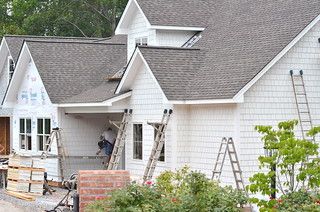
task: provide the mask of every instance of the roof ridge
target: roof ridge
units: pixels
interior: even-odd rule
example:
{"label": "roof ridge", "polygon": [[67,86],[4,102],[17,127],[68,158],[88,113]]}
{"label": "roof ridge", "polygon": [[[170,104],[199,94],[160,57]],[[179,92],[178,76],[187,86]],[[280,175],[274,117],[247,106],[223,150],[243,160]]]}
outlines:
{"label": "roof ridge", "polygon": [[178,47],[162,46],[138,46],[138,48],[152,49],[156,49],[171,50],[193,50],[198,51],[202,49],[198,48],[192,48]]}
{"label": "roof ridge", "polygon": [[52,41],[48,40],[31,40],[25,39],[24,42],[26,42],[31,43],[29,42],[38,43],[59,43],[76,44],[84,44],[101,45],[118,45],[125,46],[126,44],[121,43],[117,42],[113,43],[95,42],[84,42],[68,41],[60,41],[50,40]]}

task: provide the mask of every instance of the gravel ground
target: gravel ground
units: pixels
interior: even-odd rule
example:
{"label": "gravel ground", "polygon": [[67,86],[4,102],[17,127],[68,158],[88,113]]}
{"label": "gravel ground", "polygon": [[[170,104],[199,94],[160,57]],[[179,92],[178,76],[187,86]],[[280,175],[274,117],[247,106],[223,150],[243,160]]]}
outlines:
{"label": "gravel ground", "polygon": [[36,201],[27,201],[16,198],[6,194],[4,189],[0,189],[0,212],[4,211],[9,212],[30,212],[28,211],[37,212],[42,212],[46,210],[50,210],[54,208],[67,193],[66,189],[55,188],[56,190],[57,191],[52,194],[54,195],[47,194],[44,196],[40,196],[36,198]]}

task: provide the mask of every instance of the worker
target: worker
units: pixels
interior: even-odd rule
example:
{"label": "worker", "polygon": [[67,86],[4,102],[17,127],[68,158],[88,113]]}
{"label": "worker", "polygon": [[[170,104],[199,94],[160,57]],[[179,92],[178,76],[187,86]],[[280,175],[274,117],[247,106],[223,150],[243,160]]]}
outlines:
{"label": "worker", "polygon": [[99,155],[101,152],[103,148],[107,157],[105,161],[105,165],[107,166],[110,160],[114,145],[116,139],[116,135],[114,131],[113,131],[111,127],[110,126],[107,130],[102,133],[100,137],[100,141],[98,143],[99,149],[96,154]]}

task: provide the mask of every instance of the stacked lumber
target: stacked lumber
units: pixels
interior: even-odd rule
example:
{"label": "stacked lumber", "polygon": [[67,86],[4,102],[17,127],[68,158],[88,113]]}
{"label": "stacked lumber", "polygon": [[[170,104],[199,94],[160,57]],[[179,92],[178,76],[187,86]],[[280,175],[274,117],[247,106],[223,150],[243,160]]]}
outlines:
{"label": "stacked lumber", "polygon": [[7,192],[20,192],[35,195],[42,195],[43,191],[44,177],[44,172],[45,172],[43,160],[39,159],[33,159],[32,157],[20,156],[15,155],[9,158],[8,170],[7,181]]}
{"label": "stacked lumber", "polygon": [[21,199],[29,201],[35,201],[35,197],[31,195],[20,193],[12,191],[6,191],[6,193],[10,195],[18,198]]}

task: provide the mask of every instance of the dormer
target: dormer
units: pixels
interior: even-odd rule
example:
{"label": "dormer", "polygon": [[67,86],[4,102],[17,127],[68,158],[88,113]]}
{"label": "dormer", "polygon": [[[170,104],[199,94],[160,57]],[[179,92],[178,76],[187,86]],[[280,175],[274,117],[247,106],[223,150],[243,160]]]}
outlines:
{"label": "dormer", "polygon": [[[191,6],[196,9],[203,8],[202,4],[198,0],[194,0],[193,5],[182,5],[178,3],[169,2],[172,4],[167,6],[165,11],[161,9],[162,6],[158,0],[153,1],[141,0],[129,0],[127,5],[116,29],[115,34],[122,34],[127,35],[127,43],[128,61],[137,45],[183,47],[191,47],[186,44],[205,29],[205,24],[198,21],[194,21],[195,17],[187,14],[180,14],[186,7]],[[176,13],[181,17],[179,20],[169,15],[173,13],[167,10],[177,10],[181,11]],[[181,7],[183,8],[176,8]]]}

